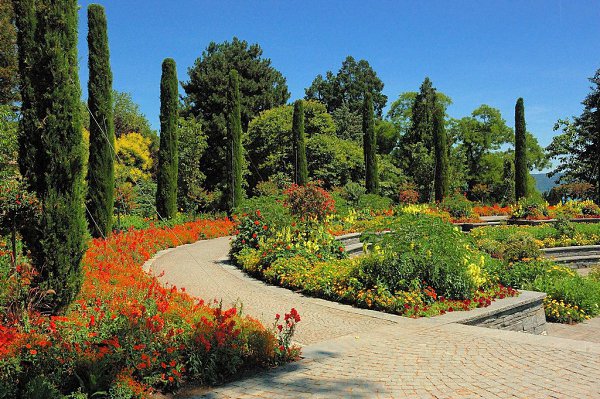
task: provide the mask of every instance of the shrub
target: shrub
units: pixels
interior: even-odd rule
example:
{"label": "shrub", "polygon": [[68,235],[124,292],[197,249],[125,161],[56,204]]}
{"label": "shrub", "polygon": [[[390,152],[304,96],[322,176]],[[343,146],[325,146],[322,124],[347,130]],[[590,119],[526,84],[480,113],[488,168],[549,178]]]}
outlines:
{"label": "shrub", "polygon": [[348,182],[344,187],[342,192],[343,198],[347,200],[351,205],[357,206],[360,198],[366,193],[366,188],[361,185],[357,183],[353,182]]}
{"label": "shrub", "polygon": [[254,249],[259,248],[259,243],[261,239],[269,234],[269,227],[262,218],[262,214],[259,209],[252,214],[241,218],[238,223],[238,227],[235,233],[236,236],[231,245],[230,255],[235,259],[236,255],[244,249]]}
{"label": "shrub", "polygon": [[537,240],[530,234],[526,231],[518,231],[508,237],[506,241],[502,245],[502,257],[505,261],[512,262],[528,259],[533,259],[538,258],[541,254]]}
{"label": "shrub", "polygon": [[358,202],[358,208],[368,210],[376,213],[379,211],[386,211],[391,209],[393,205],[391,198],[381,196],[376,194],[366,194],[361,196]]}
{"label": "shrub", "polygon": [[534,197],[525,197],[520,199],[519,199],[512,213],[512,218],[523,219],[541,219],[548,218],[548,204],[544,201],[538,198]]}
{"label": "shrub", "polygon": [[289,209],[290,213],[301,220],[308,221],[312,220],[317,221],[323,221],[329,215],[335,213],[335,203],[331,195],[325,190],[318,186],[318,183],[312,182],[304,186],[300,186],[295,184],[291,185],[284,193],[285,197],[284,203],[285,207]]}
{"label": "shrub", "polygon": [[438,218],[425,215],[404,215],[396,219],[389,227],[392,233],[380,235],[366,234],[363,238],[375,248],[380,248],[383,255],[365,259],[361,276],[367,280],[366,285],[384,284],[392,293],[398,290],[409,291],[415,288],[415,284],[428,284],[439,294],[449,298],[458,299],[471,299],[475,291],[489,281],[486,263],[494,263],[492,259],[472,247],[469,238],[453,226]]}
{"label": "shrub", "polygon": [[[573,310],[570,316],[573,322],[579,321],[583,318],[589,317],[593,317],[600,314],[600,283],[592,279],[581,277],[574,273],[570,276],[560,275],[549,275],[538,278],[529,284],[528,288],[547,293],[550,300],[555,300],[569,305]],[[547,307],[547,316],[550,320],[554,320],[562,322],[569,322],[569,320],[564,320],[565,315],[558,312],[560,314],[551,313]],[[577,316],[573,315],[573,311],[578,312]]]}
{"label": "shrub", "polygon": [[255,214],[257,210],[261,212],[261,217],[266,224],[274,229],[291,224],[291,216],[289,212],[283,205],[283,196],[264,196],[262,197],[255,197],[243,200],[241,205],[236,208],[234,214],[239,219],[240,219],[246,216]]}
{"label": "shrub", "polygon": [[459,220],[464,219],[469,219],[477,216],[473,212],[473,203],[467,199],[464,195],[457,193],[452,195],[447,197],[440,203],[439,208],[443,210],[448,212],[453,219]]}
{"label": "shrub", "polygon": [[568,219],[560,216],[554,224],[554,228],[556,229],[555,236],[556,238],[567,237],[573,237],[576,232],[575,224]]}
{"label": "shrub", "polygon": [[281,190],[277,186],[275,182],[269,180],[265,181],[258,182],[255,188],[256,195],[260,197],[263,196],[276,196],[281,194]]}

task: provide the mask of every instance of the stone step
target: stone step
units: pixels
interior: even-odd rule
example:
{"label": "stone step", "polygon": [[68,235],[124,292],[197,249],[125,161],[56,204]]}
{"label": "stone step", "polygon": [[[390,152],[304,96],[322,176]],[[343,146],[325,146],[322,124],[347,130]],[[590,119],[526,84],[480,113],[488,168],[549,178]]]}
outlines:
{"label": "stone step", "polygon": [[557,256],[555,257],[578,255],[596,255],[600,256],[600,245],[587,245],[585,246],[578,246],[562,247],[548,248],[542,249],[543,253],[549,256]]}
{"label": "stone step", "polygon": [[351,257],[353,257],[358,256],[363,254],[363,244],[359,242],[359,243],[352,244],[345,247],[345,252]]}

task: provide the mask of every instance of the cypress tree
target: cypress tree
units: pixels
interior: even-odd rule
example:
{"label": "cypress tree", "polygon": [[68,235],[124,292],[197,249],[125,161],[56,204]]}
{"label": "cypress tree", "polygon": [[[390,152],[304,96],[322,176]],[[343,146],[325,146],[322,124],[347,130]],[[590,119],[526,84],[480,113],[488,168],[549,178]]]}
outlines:
{"label": "cypress tree", "polygon": [[447,196],[448,192],[449,179],[448,178],[448,152],[447,137],[444,124],[444,111],[442,107],[437,105],[433,117],[433,128],[435,152],[435,174],[434,178],[435,194],[435,200],[440,202]]}
{"label": "cypress tree", "polygon": [[242,185],[242,173],[243,151],[241,141],[242,137],[240,91],[238,71],[231,70],[229,76],[228,104],[227,109],[228,114],[227,121],[227,135],[229,144],[228,155],[228,186],[226,202],[228,211],[231,211],[240,204],[243,198]]}
{"label": "cypress tree", "polygon": [[293,140],[294,182],[299,185],[306,185],[308,182],[308,175],[306,155],[305,130],[304,127],[304,108],[302,100],[297,100],[294,104],[293,123],[292,130]]}
{"label": "cypress tree", "polygon": [[89,57],[88,106],[90,113],[90,149],[88,167],[88,188],[87,203],[89,212],[88,217],[88,224],[93,237],[107,236],[112,231],[112,221],[114,202],[114,165],[113,156],[115,137],[112,104],[112,75],[109,59],[109,50],[107,32],[107,23],[104,8],[98,4],[93,4],[88,7],[88,38]]}
{"label": "cypress tree", "polygon": [[526,126],[524,112],[524,107],[523,98],[518,98],[515,108],[515,194],[516,200],[528,196],[528,187],[527,183],[528,177],[526,138]]}
{"label": "cypress tree", "polygon": [[178,84],[175,61],[170,58],[163,60],[160,93],[161,104],[160,115],[160,122],[161,126],[156,199],[156,207],[158,215],[166,219],[171,219],[176,215],[177,207],[178,151],[177,125],[178,115]]}
{"label": "cypress tree", "polygon": [[50,310],[56,312],[68,305],[78,293],[82,282],[81,261],[85,248],[84,243],[85,222],[84,209],[82,134],[82,119],[80,109],[81,90],[79,85],[77,53],[77,30],[78,6],[76,0],[45,1],[17,0],[15,4],[17,13],[20,58],[20,72],[23,79],[22,94],[26,100],[22,105],[27,119],[21,126],[21,152],[27,157],[19,160],[21,169],[29,180],[30,187],[36,194],[41,204],[41,216],[22,234],[31,254],[33,263],[39,273],[32,283],[46,294],[44,301]]}
{"label": "cypress tree", "polygon": [[373,102],[371,93],[367,92],[364,96],[363,107],[363,118],[362,122],[364,158],[366,171],[366,178],[365,183],[367,192],[375,194],[379,192],[378,170],[377,166],[376,151],[377,147],[376,143]]}

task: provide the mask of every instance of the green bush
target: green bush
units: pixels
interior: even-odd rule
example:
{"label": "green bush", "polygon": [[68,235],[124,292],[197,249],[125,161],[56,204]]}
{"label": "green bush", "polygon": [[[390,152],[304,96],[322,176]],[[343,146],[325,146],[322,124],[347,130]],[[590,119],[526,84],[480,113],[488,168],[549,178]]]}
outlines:
{"label": "green bush", "polygon": [[505,261],[512,262],[519,261],[525,259],[533,259],[538,258],[541,254],[540,249],[534,237],[526,231],[518,231],[508,237],[506,241],[502,245],[502,257]]}
{"label": "green bush", "polygon": [[349,182],[344,186],[342,194],[344,199],[354,206],[358,205],[360,198],[367,192],[364,186],[358,183],[354,182]]}
{"label": "green bush", "polygon": [[248,198],[243,200],[241,205],[235,209],[234,213],[237,217],[241,217],[244,215],[253,215],[258,209],[260,212],[264,222],[274,229],[287,225],[291,222],[291,216],[287,209],[283,206],[283,196],[277,195],[279,196],[265,196]]}
{"label": "green bush", "polygon": [[358,201],[358,209],[364,209],[374,211],[383,211],[391,209],[393,206],[393,202],[390,198],[381,196],[376,194],[365,194],[360,197]]}
{"label": "green bush", "polygon": [[463,195],[459,193],[455,193],[447,197],[439,204],[439,208],[449,213],[453,219],[466,219],[471,218],[475,216],[473,212],[473,203],[470,201]]}
{"label": "green bush", "polygon": [[519,199],[516,206],[513,211],[512,218],[523,219],[540,219],[548,217],[548,204],[542,199],[534,196]]}
{"label": "green bush", "polygon": [[366,258],[361,264],[361,276],[367,286],[385,285],[392,293],[399,290],[410,291],[417,284],[429,284],[439,295],[454,299],[467,299],[472,297],[475,291],[491,279],[488,269],[495,261],[485,254],[473,248],[471,240],[452,225],[435,217],[417,214],[400,216],[388,226],[392,233],[382,235],[372,234],[363,235],[364,241],[370,244],[376,254],[381,251],[381,255]]}
{"label": "green bush", "polygon": [[539,277],[525,287],[527,288],[547,293],[550,298],[559,301],[563,301],[572,306],[576,306],[588,316],[593,317],[600,314],[600,282],[574,274],[569,276],[559,275],[560,276],[551,275]]}

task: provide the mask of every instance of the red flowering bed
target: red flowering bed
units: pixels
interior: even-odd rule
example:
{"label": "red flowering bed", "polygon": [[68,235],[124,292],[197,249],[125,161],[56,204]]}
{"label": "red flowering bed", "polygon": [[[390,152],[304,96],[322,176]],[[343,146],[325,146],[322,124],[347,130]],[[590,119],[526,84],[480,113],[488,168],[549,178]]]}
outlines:
{"label": "red flowering bed", "polygon": [[495,204],[492,206],[487,205],[477,206],[473,206],[473,211],[480,216],[507,216],[511,215],[512,209],[510,206],[501,207],[499,204]]}
{"label": "red flowering bed", "polygon": [[[234,224],[227,219],[194,221],[171,228],[152,228],[116,234],[106,240],[91,240],[83,261],[85,275],[82,289],[77,301],[71,305],[63,316],[45,316],[32,311],[20,313],[5,312],[6,319],[0,327],[0,398],[21,397],[56,397],[79,390],[90,396],[103,392],[100,397],[136,398],[145,397],[155,388],[168,391],[175,389],[186,379],[205,384],[218,383],[249,367],[266,367],[297,357],[299,351],[290,344],[295,325],[300,319],[294,310],[284,318],[286,323],[280,327],[275,323],[271,331],[253,318],[239,316],[235,308],[225,310],[188,295],[175,287],[165,288],[142,270],[143,263],[158,251],[184,243],[227,235],[233,231]],[[29,272],[26,267],[19,270],[23,275]]]}

